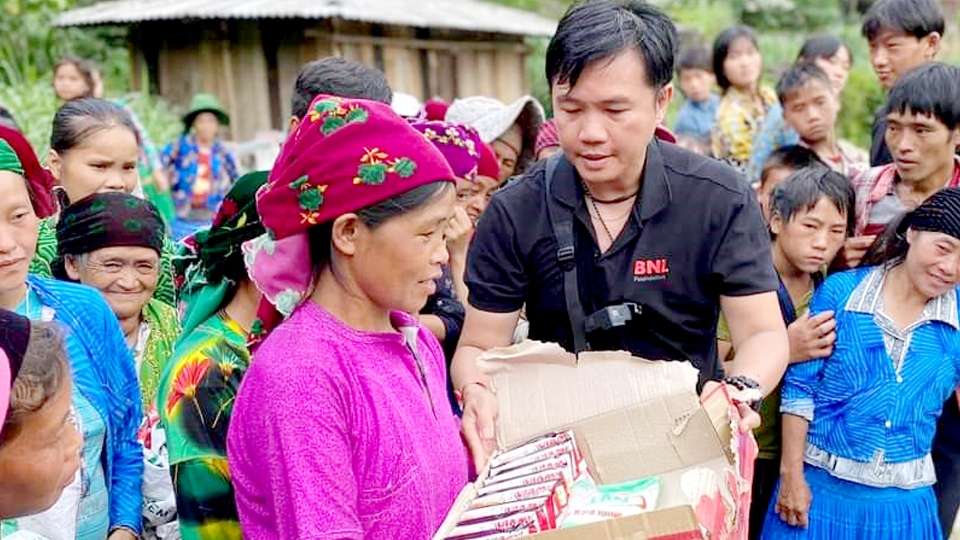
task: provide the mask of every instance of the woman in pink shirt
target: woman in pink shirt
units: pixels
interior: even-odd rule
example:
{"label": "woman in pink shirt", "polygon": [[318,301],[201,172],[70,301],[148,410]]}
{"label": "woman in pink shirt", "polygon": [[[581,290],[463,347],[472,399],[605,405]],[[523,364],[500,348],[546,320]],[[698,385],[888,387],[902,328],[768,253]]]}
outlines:
{"label": "woman in pink shirt", "polygon": [[269,234],[245,245],[250,276],[265,296],[253,332],[260,341],[237,398],[228,434],[228,456],[244,537],[255,539],[430,539],[467,480],[467,456],[447,396],[445,364],[439,342],[414,317],[434,290],[447,256],[444,232],[455,209],[454,175],[440,151],[382,103],[319,96],[310,107],[310,113],[288,140],[256,204]]}

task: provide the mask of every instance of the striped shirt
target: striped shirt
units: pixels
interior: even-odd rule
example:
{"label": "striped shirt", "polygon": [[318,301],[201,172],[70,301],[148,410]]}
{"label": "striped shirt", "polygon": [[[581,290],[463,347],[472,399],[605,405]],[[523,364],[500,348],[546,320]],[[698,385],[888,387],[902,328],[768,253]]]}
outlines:
{"label": "striped shirt", "polygon": [[871,485],[895,485],[906,487],[933,483],[929,471],[931,445],[937,421],[945,402],[960,381],[960,317],[955,289],[929,302],[918,320],[903,331],[897,330],[883,311],[882,290],[884,271],[875,267],[859,269],[831,276],[817,292],[811,304],[811,315],[830,310],[836,311],[837,339],[833,354],[828,358],[791,365],[784,379],[781,412],[809,419],[807,462],[816,465],[846,463],[830,473]]}

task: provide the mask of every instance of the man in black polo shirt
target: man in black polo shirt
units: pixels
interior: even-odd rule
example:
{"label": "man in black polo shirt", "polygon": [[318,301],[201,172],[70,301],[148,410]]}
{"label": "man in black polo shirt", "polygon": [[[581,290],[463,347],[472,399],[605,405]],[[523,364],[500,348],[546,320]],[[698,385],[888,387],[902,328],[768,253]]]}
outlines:
{"label": "man in black polo shirt", "polygon": [[[531,339],[558,342],[571,351],[623,349],[650,359],[689,360],[701,371],[701,380],[719,377],[714,340],[719,306],[726,314],[739,357],[729,382],[741,390],[757,388],[764,392],[774,389],[785,369],[789,346],[776,297],[777,281],[769,251],[769,240],[757,203],[734,169],[652,138],[671,101],[676,29],[660,10],[646,3],[610,0],[574,5],[563,18],[547,51],[547,69],[563,154],[537,167],[495,197],[479,225],[469,256],[466,278],[470,294],[464,328],[451,377],[464,407],[463,432],[479,467],[493,446],[497,401],[474,362],[483,350],[509,344],[522,306],[526,305]],[[760,422],[753,413],[745,425]]]}

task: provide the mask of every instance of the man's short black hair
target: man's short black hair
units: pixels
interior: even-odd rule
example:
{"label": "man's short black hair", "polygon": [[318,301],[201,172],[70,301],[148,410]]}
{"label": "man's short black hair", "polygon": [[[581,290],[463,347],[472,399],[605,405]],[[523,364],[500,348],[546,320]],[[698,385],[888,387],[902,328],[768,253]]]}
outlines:
{"label": "man's short black hair", "polygon": [[665,13],[653,5],[638,0],[593,0],[573,4],[559,23],[557,30],[548,47],[546,55],[546,76],[550,84],[567,84],[575,86],[583,70],[594,61],[610,58],[624,50],[637,49],[645,65],[646,82],[656,89],[661,88],[672,81],[678,40],[676,27]]}
{"label": "man's short black hair", "polygon": [[838,211],[847,218],[847,235],[853,234],[856,222],[855,192],[849,180],[843,175],[821,164],[798,169],[785,179],[770,195],[770,216],[779,216],[787,224],[796,214],[812,210],[824,196],[834,205]]}
{"label": "man's short black hair", "polygon": [[951,130],[955,129],[960,123],[960,68],[937,62],[928,62],[912,70],[899,80],[891,90],[884,111],[884,115],[896,112],[902,114],[908,112],[932,116],[938,120]]}
{"label": "man's short black hair", "polygon": [[726,29],[720,33],[714,41],[713,54],[713,70],[718,84],[724,92],[732,85],[724,72],[723,65],[729,53],[730,48],[737,39],[746,38],[759,50],[759,46],[757,36],[754,30],[748,26],[738,25]]}
{"label": "man's short black hair", "polygon": [[369,68],[358,62],[335,57],[329,57],[307,63],[300,71],[296,81],[291,110],[294,117],[303,118],[307,113],[310,104],[318,94],[327,94],[345,98],[373,100],[389,104],[392,100],[392,91],[383,73],[377,70]]}
{"label": "man's short black hair", "polygon": [[762,186],[766,181],[771,170],[778,169],[789,169],[794,171],[808,167],[819,165],[825,166],[816,153],[808,148],[797,145],[789,145],[781,147],[770,154],[768,158],[764,161],[760,180]]}
{"label": "man's short black hair", "polygon": [[862,34],[868,41],[872,41],[879,34],[885,30],[921,39],[935,32],[942,36],[945,28],[944,14],[939,0],[876,0],[864,15],[862,22]]}
{"label": "man's short black hair", "polygon": [[812,81],[820,81],[828,90],[833,89],[828,75],[816,64],[809,62],[803,62],[789,68],[781,77],[776,87],[777,96],[782,106],[787,100],[795,96],[808,83]]}
{"label": "man's short black hair", "polygon": [[677,62],[677,75],[680,75],[682,71],[694,69],[706,71],[712,73],[712,60],[710,51],[706,48],[701,46],[695,46],[682,51]]}

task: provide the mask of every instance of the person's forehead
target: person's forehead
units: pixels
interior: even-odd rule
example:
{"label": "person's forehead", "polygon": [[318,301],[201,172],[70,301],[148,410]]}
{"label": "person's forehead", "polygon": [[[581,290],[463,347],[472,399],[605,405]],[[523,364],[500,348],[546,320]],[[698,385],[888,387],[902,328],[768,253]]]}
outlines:
{"label": "person's forehead", "polygon": [[917,112],[907,108],[903,111],[895,110],[888,113],[886,117],[888,122],[900,124],[911,124],[929,126],[941,126],[946,127],[945,124],[930,112]]}
{"label": "person's forehead", "polygon": [[90,252],[89,255],[93,260],[105,260],[109,259],[116,260],[139,261],[159,259],[159,255],[154,249],[141,246],[108,246]]}
{"label": "person's forehead", "polygon": [[[577,90],[582,87],[581,81],[593,78],[608,83],[604,86],[615,92],[614,80],[625,78],[629,78],[631,82],[631,88],[637,87],[649,89],[650,85],[645,61],[640,50],[636,47],[628,47],[610,55],[593,60],[586,64],[575,86],[571,87],[569,83],[555,83],[553,95],[555,99],[563,100],[570,98],[582,99],[582,93]],[[641,81],[638,86],[635,81]]]}
{"label": "person's forehead", "polygon": [[756,50],[757,48],[750,36],[742,35],[733,39],[729,44],[728,51],[732,52],[735,51],[739,52]]}
{"label": "person's forehead", "polygon": [[873,39],[869,40],[869,44],[879,44],[887,41],[896,40],[914,39],[914,40],[919,41],[919,39],[901,30],[889,28],[882,28],[874,35]]}

